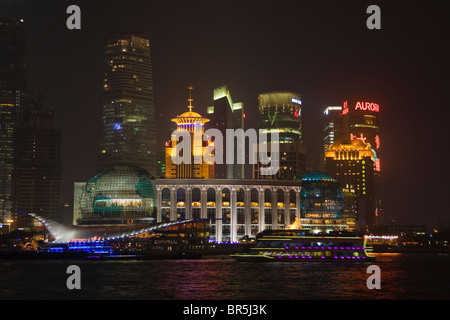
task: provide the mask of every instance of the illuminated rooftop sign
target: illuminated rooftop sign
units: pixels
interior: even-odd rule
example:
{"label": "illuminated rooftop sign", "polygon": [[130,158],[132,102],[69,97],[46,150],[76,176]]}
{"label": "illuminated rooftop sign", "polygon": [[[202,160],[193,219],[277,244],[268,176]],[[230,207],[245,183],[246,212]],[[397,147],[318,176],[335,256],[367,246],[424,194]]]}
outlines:
{"label": "illuminated rooftop sign", "polygon": [[360,110],[367,111],[378,112],[380,111],[379,106],[378,104],[370,102],[357,102],[355,106],[355,110]]}
{"label": "illuminated rooftop sign", "polygon": [[346,101],[343,103],[342,114],[343,115],[347,114],[349,110],[348,107],[348,101]]}

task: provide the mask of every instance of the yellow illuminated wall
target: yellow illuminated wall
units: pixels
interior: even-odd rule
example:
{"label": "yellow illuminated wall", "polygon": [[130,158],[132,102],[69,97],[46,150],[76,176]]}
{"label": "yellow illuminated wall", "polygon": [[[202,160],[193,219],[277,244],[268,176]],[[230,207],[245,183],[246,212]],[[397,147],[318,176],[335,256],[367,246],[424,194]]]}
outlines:
{"label": "yellow illuminated wall", "polygon": [[[165,154],[166,166],[165,178],[181,178],[185,179],[190,178],[196,178],[209,179],[214,178],[214,165],[208,165],[204,160],[202,156],[207,146],[203,144],[204,124],[210,120],[205,118],[196,112],[192,112],[192,105],[189,106],[189,111],[184,113],[176,118],[171,120],[177,124],[177,130],[188,131],[191,136],[191,159],[185,159],[184,163],[176,165],[172,160],[172,152],[175,152],[175,148],[177,144],[176,139],[172,139],[172,142],[166,148]],[[195,143],[194,134],[201,134],[201,139],[197,139],[203,142],[200,144]],[[194,164],[194,156],[201,156],[202,161],[201,164]]]}

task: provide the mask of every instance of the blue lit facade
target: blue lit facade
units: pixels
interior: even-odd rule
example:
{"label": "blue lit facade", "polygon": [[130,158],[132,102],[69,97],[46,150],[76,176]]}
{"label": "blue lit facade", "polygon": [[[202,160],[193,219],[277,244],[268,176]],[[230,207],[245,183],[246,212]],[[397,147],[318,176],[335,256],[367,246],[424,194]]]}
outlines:
{"label": "blue lit facade", "polygon": [[343,191],[338,185],[337,181],[325,174],[320,172],[309,172],[300,178],[301,183],[300,200],[300,209],[301,225],[305,228],[320,231],[328,231],[348,230],[348,223],[342,217],[344,209],[344,195]]}

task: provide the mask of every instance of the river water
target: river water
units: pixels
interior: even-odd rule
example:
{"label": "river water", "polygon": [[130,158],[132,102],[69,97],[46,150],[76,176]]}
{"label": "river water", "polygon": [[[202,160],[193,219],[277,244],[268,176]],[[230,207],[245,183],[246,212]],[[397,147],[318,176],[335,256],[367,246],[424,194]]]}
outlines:
{"label": "river water", "polygon": [[[288,300],[329,299],[338,300],[369,299],[408,300],[422,299],[450,299],[450,256],[446,254],[403,254],[376,254],[377,261],[372,262],[380,268],[380,289],[368,289],[366,282],[371,274],[367,274],[368,263],[353,264],[332,262],[326,263],[315,262],[285,263],[274,262],[266,263],[248,263],[238,262],[227,256],[218,256],[194,260],[132,260],[124,261],[50,260],[18,261],[0,260],[0,299],[5,300],[30,299],[34,300],[47,299],[86,299],[109,300],[122,299],[171,300]],[[79,265],[81,290],[68,290],[66,283],[69,275],[66,268],[70,265]]]}

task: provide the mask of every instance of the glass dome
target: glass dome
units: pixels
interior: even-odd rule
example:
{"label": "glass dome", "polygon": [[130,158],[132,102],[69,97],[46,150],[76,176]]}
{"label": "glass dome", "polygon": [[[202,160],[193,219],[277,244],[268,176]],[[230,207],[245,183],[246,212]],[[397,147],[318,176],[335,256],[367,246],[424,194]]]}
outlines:
{"label": "glass dome", "polygon": [[300,200],[300,213],[302,218],[341,218],[344,208],[344,194],[342,189],[338,185],[337,181],[325,174],[320,172],[309,172],[300,178],[301,183]]}
{"label": "glass dome", "polygon": [[79,225],[98,225],[113,224],[111,225],[149,223],[154,221],[154,192],[152,184],[153,177],[145,170],[139,167],[130,165],[120,164],[108,167],[100,171],[88,180],[83,190],[80,200],[81,218],[78,222]]}

